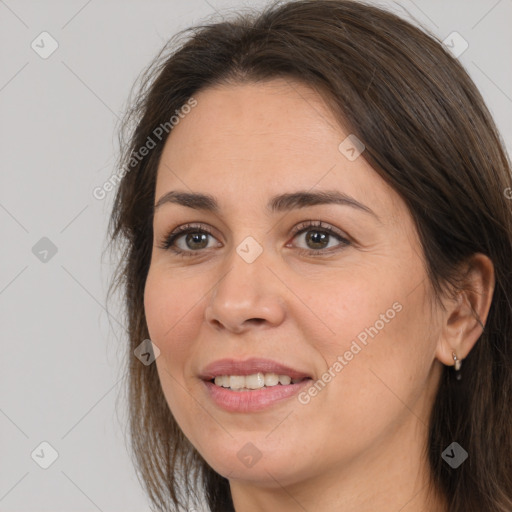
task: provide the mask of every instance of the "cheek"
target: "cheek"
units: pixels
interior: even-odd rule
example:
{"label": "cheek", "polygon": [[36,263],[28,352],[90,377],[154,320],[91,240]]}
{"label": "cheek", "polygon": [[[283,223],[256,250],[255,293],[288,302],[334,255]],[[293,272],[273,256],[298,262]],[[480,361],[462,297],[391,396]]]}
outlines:
{"label": "cheek", "polygon": [[198,319],[194,317],[196,309],[200,306],[198,293],[192,288],[185,286],[183,281],[179,282],[166,276],[162,272],[150,270],[146,282],[144,293],[144,303],[146,320],[151,340],[157,345],[161,352],[159,359],[163,360],[168,368],[181,379],[184,362],[190,359],[190,350],[194,348],[190,343],[191,337],[196,336],[199,328]]}
{"label": "cheek", "polygon": [[[311,328],[305,335],[307,339],[314,340],[315,348],[324,358],[326,371],[319,377],[328,383],[311,401],[323,406],[328,403],[328,408],[344,425],[348,417],[350,421],[345,425],[348,430],[354,429],[354,435],[362,428],[378,431],[378,423],[381,427],[394,415],[399,415],[405,404],[413,401],[421,389],[426,386],[435,346],[435,336],[430,332],[424,286],[419,286],[413,292],[408,272],[393,272],[374,269],[366,272],[341,273],[329,297],[321,294],[313,295],[322,323],[315,336],[314,323],[309,324]],[[365,424],[370,414],[373,418],[373,424]]]}
{"label": "cheek", "polygon": [[195,408],[195,403],[191,398],[187,380],[190,375],[187,373],[188,365],[197,355],[194,351],[194,345],[189,342],[197,334],[198,326],[197,317],[194,321],[194,314],[193,305],[197,303],[197,297],[189,297],[183,285],[179,286],[161,273],[150,269],[146,283],[144,294],[144,303],[146,319],[151,340],[160,350],[160,355],[155,361],[163,394],[172,413],[179,426],[186,432],[190,432],[192,427],[191,422],[198,412]]}
{"label": "cheek", "polygon": [[162,281],[150,269],[146,282],[144,292],[144,301],[145,315],[150,337],[150,339],[162,350],[162,340],[165,330],[169,329],[168,321],[166,319],[165,311],[169,311],[169,304],[172,300],[172,294],[165,292],[166,288]]}
{"label": "cheek", "polygon": [[150,267],[145,285],[144,294],[144,301],[145,313],[148,324],[150,324],[159,317],[159,312],[162,307],[162,302],[167,300],[166,294],[162,293],[165,288]]}
{"label": "cheek", "polygon": [[406,421],[413,410],[426,421],[423,412],[423,403],[417,403],[418,398],[427,387],[434,348],[433,339],[422,320],[425,314],[421,290],[409,295],[402,290],[389,290],[383,293],[377,306],[367,297],[368,308],[355,309],[345,312],[348,316],[339,324],[340,330],[346,326],[347,336],[341,336],[338,345],[326,348],[327,358],[330,367],[342,355],[342,361],[333,372],[335,376],[327,386],[332,386],[331,390],[320,391],[324,398],[314,398],[318,406],[330,410],[341,430],[354,439],[376,439],[397,422]]}
{"label": "cheek", "polygon": [[[308,342],[314,341],[316,349],[334,362],[337,356],[351,350],[353,340],[357,340],[362,348],[368,346],[373,336],[377,337],[388,329],[390,324],[400,315],[393,306],[401,294],[391,276],[380,275],[372,269],[363,269],[346,271],[342,269],[333,276],[312,283],[310,280],[296,283],[296,289],[301,290],[300,295],[308,298],[303,302],[310,308],[305,308],[303,304],[298,304],[296,312],[291,313],[305,326],[310,328],[309,335],[317,334],[312,338],[304,337]],[[380,318],[384,314],[384,321]]]}

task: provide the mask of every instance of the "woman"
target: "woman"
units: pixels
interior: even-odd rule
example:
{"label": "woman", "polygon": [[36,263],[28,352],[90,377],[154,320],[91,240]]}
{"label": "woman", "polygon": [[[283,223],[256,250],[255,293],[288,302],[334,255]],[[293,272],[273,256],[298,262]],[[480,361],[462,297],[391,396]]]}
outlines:
{"label": "woman", "polygon": [[496,128],[477,89],[459,63],[436,40],[391,13],[350,0],[304,0],[269,7],[265,12],[196,28],[176,49],[162,53],[144,77],[135,105],[125,121],[131,131],[120,163],[123,171],[111,218],[111,237],[125,248],[115,283],[125,293],[129,335],[131,439],[140,476],[155,507],[164,511],[194,506],[193,494],[212,511],[451,511],[512,511],[511,421],[512,245],[510,165]]}

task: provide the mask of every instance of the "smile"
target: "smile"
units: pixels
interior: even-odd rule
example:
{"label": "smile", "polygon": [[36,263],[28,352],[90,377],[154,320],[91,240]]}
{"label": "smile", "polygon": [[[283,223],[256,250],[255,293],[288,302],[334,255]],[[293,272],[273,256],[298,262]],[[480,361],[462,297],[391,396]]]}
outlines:
{"label": "smile", "polygon": [[259,372],[251,375],[228,375],[218,376],[213,379],[214,384],[220,387],[227,388],[232,390],[247,391],[280,385],[289,385],[290,383],[295,384],[305,379],[301,378],[292,378],[287,375],[279,375],[275,373],[263,373]]}

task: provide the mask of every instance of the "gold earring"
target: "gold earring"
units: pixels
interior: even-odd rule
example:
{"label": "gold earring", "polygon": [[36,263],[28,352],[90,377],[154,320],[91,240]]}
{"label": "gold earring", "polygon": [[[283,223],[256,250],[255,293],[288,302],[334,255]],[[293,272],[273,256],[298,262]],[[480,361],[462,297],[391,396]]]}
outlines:
{"label": "gold earring", "polygon": [[454,368],[456,372],[456,379],[459,380],[461,379],[461,374],[459,373],[460,371],[462,362],[461,361],[453,351],[452,353],[454,361]]}

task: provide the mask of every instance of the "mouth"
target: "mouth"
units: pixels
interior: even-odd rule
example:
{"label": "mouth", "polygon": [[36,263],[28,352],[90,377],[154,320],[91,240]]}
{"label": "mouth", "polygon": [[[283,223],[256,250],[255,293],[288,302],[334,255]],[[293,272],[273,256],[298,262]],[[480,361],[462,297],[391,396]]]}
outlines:
{"label": "mouth", "polygon": [[230,412],[246,413],[259,411],[281,403],[301,391],[313,380],[312,375],[300,370],[266,359],[253,359],[244,360],[224,359],[208,365],[199,376],[203,382],[208,397],[219,407]]}
{"label": "mouth", "polygon": [[312,379],[309,377],[293,378],[285,374],[267,373],[258,372],[250,375],[220,375],[207,381],[218,387],[240,392],[271,388],[278,386],[286,386],[295,384]]}

